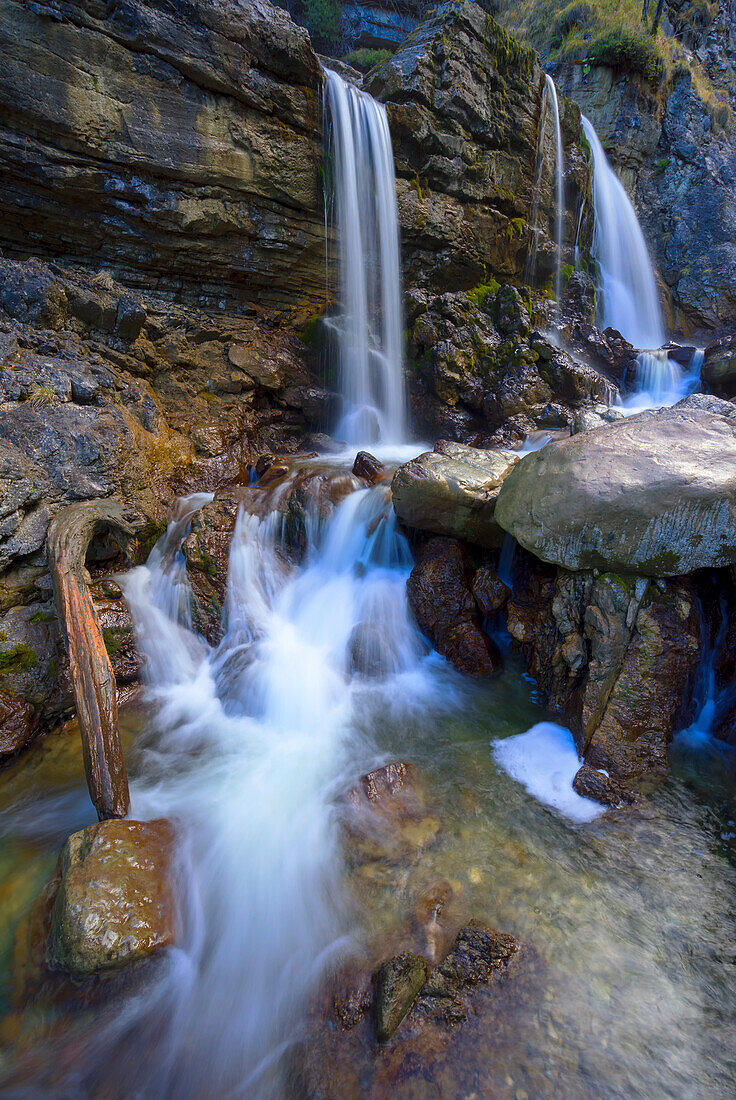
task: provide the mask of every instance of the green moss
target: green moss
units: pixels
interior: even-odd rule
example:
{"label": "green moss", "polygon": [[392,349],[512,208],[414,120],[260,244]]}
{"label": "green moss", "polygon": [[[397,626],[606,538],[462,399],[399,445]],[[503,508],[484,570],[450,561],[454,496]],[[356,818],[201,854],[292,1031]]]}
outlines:
{"label": "green moss", "polygon": [[480,284],[468,292],[468,297],[473,304],[480,307],[486,297],[490,294],[495,295],[500,288],[500,284],[494,279],[490,278],[486,283]]}
{"label": "green moss", "polygon": [[343,61],[357,69],[364,74],[375,68],[382,66],[393,56],[390,50],[384,49],[372,49],[364,47],[355,50],[343,57]]}
{"label": "green moss", "polygon": [[36,666],[37,662],[37,656],[33,649],[22,643],[20,643],[5,651],[0,654],[0,674],[17,673],[27,671]]}
{"label": "green moss", "polygon": [[32,616],[29,621],[32,624],[40,624],[53,621],[55,617],[53,614],[43,611],[39,611]]}
{"label": "green moss", "polygon": [[656,163],[654,167],[654,172],[656,175],[660,175],[664,173],[664,172],[671,163],[670,158],[663,158]]}
{"label": "green moss", "polygon": [[675,551],[669,550],[663,550],[658,554],[646,560],[643,564],[643,568],[645,568],[654,575],[674,575],[681,571],[680,561],[680,557]]}
{"label": "green moss", "polygon": [[314,347],[316,342],[316,336],[319,323],[323,315],[320,313],[315,313],[308,318],[299,334],[300,339],[306,346]]}
{"label": "green moss", "polygon": [[420,181],[417,173],[413,180],[411,180],[411,185],[415,191],[417,195],[420,202],[424,201],[423,200],[423,196]]}
{"label": "green moss", "polygon": [[121,648],[130,634],[130,629],[111,627],[102,629],[103,640],[109,657],[114,658]]}

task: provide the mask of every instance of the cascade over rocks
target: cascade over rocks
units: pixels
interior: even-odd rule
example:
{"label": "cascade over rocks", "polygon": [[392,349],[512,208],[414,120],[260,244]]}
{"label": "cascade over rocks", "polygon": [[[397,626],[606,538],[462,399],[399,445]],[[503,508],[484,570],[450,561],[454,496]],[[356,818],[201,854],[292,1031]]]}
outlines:
{"label": "cascade over rocks", "polygon": [[710,345],[705,349],[704,360],[701,370],[701,378],[704,385],[714,394],[720,397],[731,399],[736,398],[736,336],[727,336]]}
{"label": "cascade over rocks", "polygon": [[716,568],[736,561],[736,407],[712,397],[695,395],[672,407],[642,414],[552,444],[523,458],[504,482],[495,510],[496,521],[537,557],[572,570],[596,568],[652,576],[679,576],[701,568]]}

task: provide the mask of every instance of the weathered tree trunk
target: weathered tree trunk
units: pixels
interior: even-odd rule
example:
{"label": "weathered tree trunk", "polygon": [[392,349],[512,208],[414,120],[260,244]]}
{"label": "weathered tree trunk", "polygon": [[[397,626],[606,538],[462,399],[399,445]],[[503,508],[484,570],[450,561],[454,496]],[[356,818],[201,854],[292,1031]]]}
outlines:
{"label": "weathered tree trunk", "polygon": [[85,558],[90,541],[97,532],[109,531],[119,545],[126,546],[134,531],[124,518],[122,506],[114,502],[95,502],[72,505],[59,512],[50,525],[47,542],[49,562],[60,624],[67,648],[82,740],[85,768],[90,796],[100,819],[126,817],[130,807],[128,783],[119,734],[115,678],[86,580]]}
{"label": "weathered tree trunk", "polygon": [[649,11],[649,0],[644,0],[643,5],[641,17],[642,22],[646,24],[648,23]]}

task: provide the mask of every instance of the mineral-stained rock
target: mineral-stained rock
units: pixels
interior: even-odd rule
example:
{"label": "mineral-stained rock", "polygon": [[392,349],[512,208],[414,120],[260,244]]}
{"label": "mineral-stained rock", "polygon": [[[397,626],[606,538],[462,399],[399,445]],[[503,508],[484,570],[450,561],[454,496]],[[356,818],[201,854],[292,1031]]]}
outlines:
{"label": "mineral-stained rock", "polygon": [[443,453],[428,452],[398,468],[391,483],[395,511],[400,519],[411,526],[492,547],[499,547],[503,541],[503,534],[495,519],[496,502],[501,485],[519,459],[513,453],[501,450],[485,451],[457,444],[443,444]]}
{"label": "mineral-stained rock", "polygon": [[425,959],[411,952],[406,952],[390,959],[381,966],[376,977],[375,1012],[376,1035],[379,1042],[384,1042],[391,1038],[412,1006],[419,992],[426,982],[429,974],[429,967]]}
{"label": "mineral-stained rock", "polygon": [[498,523],[538,557],[572,570],[595,568],[654,576],[677,576],[700,568],[717,567],[736,562],[736,409],[710,396],[693,396],[669,409],[643,413],[603,428],[562,440],[524,457],[503,484],[494,513]]}
{"label": "mineral-stained rock", "polygon": [[383,464],[374,456],[366,451],[360,451],[357,455],[352,470],[353,475],[373,484],[381,479],[384,472]]}
{"label": "mineral-stained rock", "polygon": [[440,829],[440,821],[430,812],[425,791],[412,765],[402,762],[393,762],[362,776],[359,783],[346,793],[344,825],[348,859],[351,864],[362,864],[375,860],[405,860],[413,857],[434,842]]}
{"label": "mineral-stained rock", "polygon": [[498,652],[480,626],[471,587],[472,573],[466,551],[459,541],[445,538],[431,538],[421,550],[407,584],[408,599],[420,629],[426,634],[436,649],[461,671],[472,676],[489,676],[499,662]]}
{"label": "mineral-stained rock", "polygon": [[177,926],[172,865],[173,829],[168,821],[162,819],[149,822],[122,820],[100,822],[70,836],[60,858],[61,880],[53,907],[51,953],[56,965],[74,975],[85,976],[124,966],[149,956],[176,941]]}

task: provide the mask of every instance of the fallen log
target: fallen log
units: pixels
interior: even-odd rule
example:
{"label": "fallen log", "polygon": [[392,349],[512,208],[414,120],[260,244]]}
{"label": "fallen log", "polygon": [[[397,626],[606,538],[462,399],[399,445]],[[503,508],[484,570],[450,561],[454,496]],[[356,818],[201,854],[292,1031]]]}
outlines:
{"label": "fallen log", "polygon": [[102,532],[109,534],[121,549],[125,549],[135,530],[125,519],[122,506],[113,500],[70,505],[59,512],[52,521],[47,536],[48,557],[60,625],[67,649],[82,741],[85,769],[90,796],[100,820],[125,817],[130,810],[129,788],[119,733],[115,678],[87,583],[85,560],[90,542],[95,535]]}

